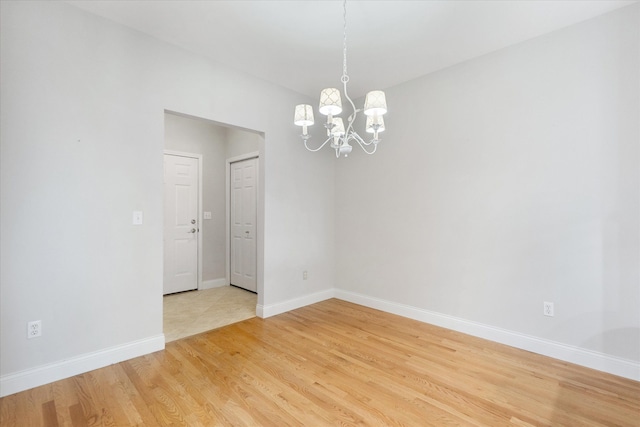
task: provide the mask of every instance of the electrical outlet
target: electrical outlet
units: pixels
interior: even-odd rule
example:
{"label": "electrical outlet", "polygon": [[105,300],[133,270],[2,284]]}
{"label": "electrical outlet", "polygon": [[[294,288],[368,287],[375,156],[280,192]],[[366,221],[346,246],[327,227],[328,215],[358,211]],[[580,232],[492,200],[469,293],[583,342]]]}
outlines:
{"label": "electrical outlet", "polygon": [[303,271],[303,280],[307,280],[308,278],[308,273],[305,269],[305,271]]}
{"label": "electrical outlet", "polygon": [[543,305],[543,314],[546,316],[554,317],[554,303],[552,302],[544,302]]}
{"label": "electrical outlet", "polygon": [[40,337],[42,334],[42,325],[41,320],[36,320],[38,321],[34,321],[28,322],[27,329],[27,338],[32,339],[30,338]]}

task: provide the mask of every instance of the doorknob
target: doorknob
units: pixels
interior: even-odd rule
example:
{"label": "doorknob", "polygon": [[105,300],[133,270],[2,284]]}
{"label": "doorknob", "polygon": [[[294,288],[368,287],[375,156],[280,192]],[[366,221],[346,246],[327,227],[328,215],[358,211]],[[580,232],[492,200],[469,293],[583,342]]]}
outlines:
{"label": "doorknob", "polygon": [[197,229],[193,228],[187,233],[194,233],[197,231],[195,230]]}
{"label": "doorknob", "polygon": [[196,222],[195,218],[194,220],[193,218],[191,221],[191,224],[195,224]]}

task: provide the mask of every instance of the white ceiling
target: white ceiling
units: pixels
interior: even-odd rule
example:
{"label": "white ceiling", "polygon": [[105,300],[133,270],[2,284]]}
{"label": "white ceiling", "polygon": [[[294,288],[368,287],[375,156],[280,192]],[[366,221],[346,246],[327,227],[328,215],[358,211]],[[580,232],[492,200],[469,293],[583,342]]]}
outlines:
{"label": "white ceiling", "polygon": [[[181,1],[68,1],[70,4],[240,70],[316,98],[323,87],[339,86],[342,73],[342,2],[333,0],[261,1]],[[372,89],[383,89],[496,50],[594,17],[638,1],[554,1],[550,0],[472,1],[374,1],[352,0],[347,3],[347,26],[349,89],[351,95],[357,97]]]}

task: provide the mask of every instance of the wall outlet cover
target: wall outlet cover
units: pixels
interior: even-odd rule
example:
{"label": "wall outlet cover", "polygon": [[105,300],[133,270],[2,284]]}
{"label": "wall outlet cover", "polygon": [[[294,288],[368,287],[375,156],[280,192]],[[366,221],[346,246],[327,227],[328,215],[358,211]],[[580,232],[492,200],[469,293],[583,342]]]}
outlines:
{"label": "wall outlet cover", "polygon": [[27,327],[27,338],[32,339],[30,338],[40,337],[42,334],[42,325],[41,320],[36,320],[38,321],[34,321],[28,322]]}
{"label": "wall outlet cover", "polygon": [[143,223],[143,212],[141,211],[133,211],[132,220],[132,224],[135,225],[142,225]]}
{"label": "wall outlet cover", "polygon": [[554,317],[554,303],[552,302],[544,302],[543,305],[543,314],[546,316]]}

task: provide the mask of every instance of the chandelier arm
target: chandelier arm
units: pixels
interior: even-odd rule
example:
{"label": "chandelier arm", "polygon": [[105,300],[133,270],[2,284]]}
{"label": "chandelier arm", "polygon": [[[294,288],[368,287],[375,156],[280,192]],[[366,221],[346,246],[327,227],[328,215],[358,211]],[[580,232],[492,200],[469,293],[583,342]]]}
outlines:
{"label": "chandelier arm", "polygon": [[[367,143],[367,142],[362,139],[357,133],[353,132],[348,137],[347,141],[350,140],[355,140],[364,152],[368,154],[374,154],[377,148],[377,144],[373,144],[373,140]],[[367,150],[367,147],[373,145],[373,149],[370,151]]]}
{"label": "chandelier arm", "polygon": [[364,143],[365,145],[369,145],[359,136],[359,134],[355,132],[353,132],[348,136],[347,141],[351,140],[355,140],[358,144],[362,145]]}
{"label": "chandelier arm", "polygon": [[373,148],[371,151],[368,151],[366,147],[372,145],[371,143],[368,144],[364,142],[361,138],[358,139],[356,139],[362,150],[367,154],[371,155],[375,153],[377,148],[377,144],[373,144]]}
{"label": "chandelier arm", "polygon": [[322,149],[329,141],[333,139],[333,137],[330,137],[322,143],[319,147],[315,149],[309,148],[309,146],[307,144],[307,140],[304,140],[304,143],[305,147],[308,151],[315,152],[316,152]]}
{"label": "chandelier arm", "polygon": [[353,110],[353,114],[349,116],[347,129],[345,131],[346,135],[353,131],[353,124],[355,121],[357,114],[358,110],[356,108],[354,103],[350,97],[349,97],[347,89],[347,81],[343,81],[343,86],[345,98],[348,100],[351,105]]}

